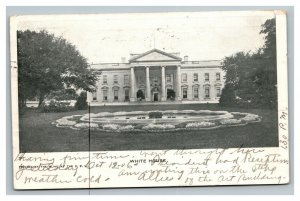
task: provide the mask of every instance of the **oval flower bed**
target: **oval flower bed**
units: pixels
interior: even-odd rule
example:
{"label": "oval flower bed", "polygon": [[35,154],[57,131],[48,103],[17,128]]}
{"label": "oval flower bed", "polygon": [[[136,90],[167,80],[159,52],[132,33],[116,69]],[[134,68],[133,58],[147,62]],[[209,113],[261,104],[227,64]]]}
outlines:
{"label": "oval flower bed", "polygon": [[[145,111],[123,112],[118,112],[112,113],[108,112],[104,112],[97,114],[90,114],[67,116],[52,122],[58,127],[66,127],[78,130],[81,129],[90,129],[111,132],[135,132],[140,131],[149,132],[154,132],[193,129],[216,129],[221,127],[236,126],[242,126],[251,123],[259,122],[263,119],[256,114],[236,112],[218,111],[201,110],[197,111],[191,110],[184,110],[180,111],[176,110],[168,110],[160,113]],[[156,115],[152,120],[146,117],[149,112],[152,116]],[[144,118],[139,118],[142,114]],[[179,115],[182,118],[178,118]],[[200,118],[196,117],[200,115]],[[88,122],[89,118],[91,122]]]}

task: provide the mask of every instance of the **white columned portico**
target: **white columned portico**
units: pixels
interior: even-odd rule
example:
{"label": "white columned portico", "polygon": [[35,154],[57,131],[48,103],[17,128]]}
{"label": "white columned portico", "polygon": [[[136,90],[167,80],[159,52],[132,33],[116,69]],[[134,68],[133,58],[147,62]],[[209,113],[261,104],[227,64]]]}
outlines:
{"label": "white columned portico", "polygon": [[130,101],[134,101],[132,102],[136,101],[135,88],[135,74],[134,69],[135,68],[131,67],[131,92]]}
{"label": "white columned portico", "polygon": [[166,95],[165,80],[165,66],[162,66],[161,69],[161,91],[162,89],[161,101],[166,101]]}
{"label": "white columned portico", "polygon": [[176,82],[177,86],[177,93],[176,91],[177,95],[177,100],[181,100],[181,66],[177,66],[177,77],[176,75],[177,79],[177,84]]}
{"label": "white columned portico", "polygon": [[151,101],[151,97],[150,84],[150,79],[149,66],[146,66],[146,101]]}

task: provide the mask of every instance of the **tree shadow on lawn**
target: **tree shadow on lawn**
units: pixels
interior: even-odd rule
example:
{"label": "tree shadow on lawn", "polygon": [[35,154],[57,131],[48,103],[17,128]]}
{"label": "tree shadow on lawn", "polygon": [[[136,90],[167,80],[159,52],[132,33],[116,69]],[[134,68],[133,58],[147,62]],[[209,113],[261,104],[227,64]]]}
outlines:
{"label": "tree shadow on lawn", "polygon": [[68,128],[59,128],[52,124],[56,120],[65,116],[75,115],[80,114],[85,114],[89,112],[86,110],[74,111],[70,112],[50,113],[40,113],[33,109],[28,109],[19,119],[20,134],[19,132],[20,139],[20,152],[56,152],[79,151],[89,151],[89,135],[88,130],[75,130]]}

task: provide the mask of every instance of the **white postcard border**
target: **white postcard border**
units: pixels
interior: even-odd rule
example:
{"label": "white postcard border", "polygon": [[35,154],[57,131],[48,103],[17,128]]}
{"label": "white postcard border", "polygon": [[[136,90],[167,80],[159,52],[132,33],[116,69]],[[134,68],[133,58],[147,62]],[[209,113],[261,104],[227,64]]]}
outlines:
{"label": "white postcard border", "polygon": [[[19,153],[19,131],[18,104],[17,63],[16,37],[17,17],[12,17],[10,29],[11,45],[11,70],[12,117],[14,173],[14,189],[86,188],[134,187],[180,186],[232,185],[271,184],[284,184],[289,182],[288,114],[288,105],[287,64],[287,50],[286,13],[282,11],[275,11],[276,19],[277,47],[277,64],[278,98],[279,144],[279,148],[241,148],[219,149],[167,150],[132,151],[86,152],[64,152],[42,153]],[[145,161],[137,164],[129,163],[133,159]],[[232,169],[237,163],[242,170],[238,170],[233,171]],[[270,177],[263,179],[257,173],[266,174]],[[161,162],[151,163],[152,159],[161,160]],[[44,171],[39,171],[42,169],[41,164],[45,164]],[[29,164],[31,171],[25,169]],[[274,154],[279,156],[276,158],[271,158]],[[52,169],[48,166],[50,161],[52,165]],[[210,170],[210,173],[205,173],[204,170]],[[245,177],[243,171],[249,173]],[[205,176],[209,176],[211,181],[209,181]],[[266,160],[266,156],[269,156],[269,161]],[[244,157],[247,161],[242,163]],[[168,160],[167,164],[163,160]],[[90,169],[85,166],[90,165]],[[191,172],[193,167],[194,173]],[[187,164],[182,165],[177,163]]]}

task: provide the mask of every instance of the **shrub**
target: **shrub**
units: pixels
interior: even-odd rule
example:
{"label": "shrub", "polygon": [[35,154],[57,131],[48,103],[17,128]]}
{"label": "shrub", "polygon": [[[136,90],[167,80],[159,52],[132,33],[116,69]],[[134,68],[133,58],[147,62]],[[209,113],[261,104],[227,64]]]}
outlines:
{"label": "shrub", "polygon": [[87,93],[84,91],[80,93],[79,97],[78,97],[76,102],[75,104],[75,108],[78,110],[86,110],[88,107],[87,100],[86,102],[87,98]]}
{"label": "shrub", "polygon": [[40,106],[41,112],[47,112],[45,113],[52,112],[65,112],[74,110],[74,107],[70,106],[70,103],[57,101],[53,100],[52,99],[49,103],[49,104],[44,103]]}
{"label": "shrub", "polygon": [[225,86],[222,91],[221,97],[219,101],[219,104],[222,106],[236,106],[235,91],[234,87],[232,85],[228,84],[226,85]]}

